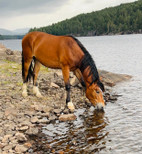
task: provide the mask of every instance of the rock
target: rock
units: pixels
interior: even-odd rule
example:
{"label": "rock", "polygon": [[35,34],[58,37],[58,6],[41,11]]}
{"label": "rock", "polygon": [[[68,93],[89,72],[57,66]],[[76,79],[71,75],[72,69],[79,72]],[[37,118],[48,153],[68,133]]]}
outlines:
{"label": "rock", "polygon": [[48,114],[49,114],[49,111],[50,113],[53,109],[53,108],[45,106],[43,109],[44,112]]}
{"label": "rock", "polygon": [[112,96],[109,97],[109,101],[116,101],[117,99],[117,97],[112,95]]}
{"label": "rock", "polygon": [[77,79],[75,75],[74,77],[70,79],[70,82],[71,86],[77,86],[79,83],[78,79]]}
{"label": "rock", "polygon": [[57,77],[63,78],[62,77],[62,72],[60,71],[58,71],[54,73],[54,78]]}
{"label": "rock", "polygon": [[116,85],[116,84],[120,82],[129,80],[131,77],[131,76],[123,74],[119,74],[108,72],[103,70],[99,70],[99,73],[102,78],[102,82],[106,85],[111,86],[111,87]]}
{"label": "rock", "polygon": [[62,110],[60,109],[55,109],[53,110],[55,114],[58,114],[62,112]]}
{"label": "rock", "polygon": [[60,88],[58,85],[52,82],[51,81],[50,87],[56,88]]}
{"label": "rock", "polygon": [[20,142],[24,142],[28,140],[27,139],[26,137],[23,133],[19,133],[19,132],[15,134],[16,139]]}
{"label": "rock", "polygon": [[49,117],[49,120],[52,121],[56,120],[58,118],[54,115],[53,115]]}
{"label": "rock", "polygon": [[32,147],[32,144],[29,142],[27,142],[23,145],[28,148]]}
{"label": "rock", "polygon": [[18,129],[16,130],[25,131],[30,127],[28,126],[23,126]]}
{"label": "rock", "polygon": [[64,114],[59,117],[59,121],[71,121],[76,120],[76,116],[73,114]]}
{"label": "rock", "polygon": [[38,118],[34,116],[35,117],[32,117],[30,121],[32,122],[30,123],[39,123],[39,119]]}
{"label": "rock", "polygon": [[19,154],[26,152],[28,149],[29,148],[23,145],[16,145],[15,150],[18,154]]}
{"label": "rock", "polygon": [[34,127],[30,127],[26,132],[27,135],[34,135],[38,134],[38,130],[39,132],[38,128]]}
{"label": "rock", "polygon": [[45,118],[39,120],[38,122],[41,123],[49,123],[50,122],[47,118],[43,117]]}
{"label": "rock", "polygon": [[9,141],[12,136],[11,134],[9,135],[5,135],[2,140],[2,143],[6,143],[9,142]]}
{"label": "rock", "polygon": [[5,110],[5,114],[6,118],[7,116],[12,114],[13,115],[15,116],[15,114],[16,116],[18,111],[13,108],[9,108]]}
{"label": "rock", "polygon": [[14,55],[14,52],[12,50],[8,49],[5,50],[7,51],[5,51],[7,55]]}
{"label": "rock", "polygon": [[1,150],[4,146],[4,143],[0,143],[0,148]]}

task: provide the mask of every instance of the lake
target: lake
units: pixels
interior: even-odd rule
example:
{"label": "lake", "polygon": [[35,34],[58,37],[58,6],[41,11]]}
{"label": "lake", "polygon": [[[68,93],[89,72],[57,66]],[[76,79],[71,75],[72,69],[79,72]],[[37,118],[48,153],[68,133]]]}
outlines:
{"label": "lake", "polygon": [[[105,109],[105,113],[100,115],[95,113],[91,107],[89,113],[84,109],[76,110],[77,119],[71,126],[66,123],[51,124],[43,128],[43,131],[46,135],[48,140],[46,141],[50,146],[61,147],[63,151],[68,150],[68,152],[85,153],[92,153],[121,154],[119,153],[135,154],[142,153],[142,102],[141,98],[142,90],[142,34],[135,35],[123,35],[109,36],[87,37],[80,37],[78,38],[84,45],[93,57],[95,61],[98,68],[101,69],[117,73],[121,73],[131,75],[134,77],[129,81],[124,83],[120,83],[112,89],[114,93],[121,95],[115,103],[108,103]],[[9,48],[16,50],[21,50],[21,40],[8,40],[4,41],[0,41]],[[84,118],[83,115],[87,115]]]}

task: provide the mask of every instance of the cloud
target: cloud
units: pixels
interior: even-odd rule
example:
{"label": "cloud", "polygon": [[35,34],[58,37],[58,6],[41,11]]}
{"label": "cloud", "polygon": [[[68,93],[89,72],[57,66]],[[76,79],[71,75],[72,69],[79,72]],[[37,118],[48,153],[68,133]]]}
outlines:
{"label": "cloud", "polygon": [[114,6],[118,5],[122,3],[131,2],[137,0],[0,0],[0,28],[13,29],[19,28],[34,27],[40,27],[50,25],[53,23],[56,23],[63,20],[68,19],[72,17],[82,13],[86,13],[98,10],[100,10],[106,7]]}
{"label": "cloud", "polygon": [[16,15],[31,14],[47,13],[52,13],[58,9],[68,1],[69,0],[0,0],[0,16],[12,16]]}

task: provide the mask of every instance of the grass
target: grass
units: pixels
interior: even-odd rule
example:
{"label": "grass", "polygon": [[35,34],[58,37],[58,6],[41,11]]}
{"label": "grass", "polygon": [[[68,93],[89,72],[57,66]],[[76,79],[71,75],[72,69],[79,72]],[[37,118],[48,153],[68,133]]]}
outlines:
{"label": "grass", "polygon": [[[10,76],[13,75],[14,77],[14,73],[18,72],[22,70],[21,65],[15,62],[14,62],[7,60],[3,60],[4,63],[1,63],[0,66],[0,72],[6,75],[6,76]],[[42,73],[46,73],[50,71],[49,70],[48,67],[46,67],[42,65],[41,66],[40,70]]]}
{"label": "grass", "polygon": [[0,71],[3,73],[13,72],[14,73],[21,70],[21,65],[14,62],[8,61],[9,60],[4,60],[5,63],[2,63],[0,66]]}
{"label": "grass", "polygon": [[49,72],[48,67],[46,67],[42,65],[41,64],[41,69],[40,70],[45,73],[48,72]]}
{"label": "grass", "polygon": [[6,85],[12,83],[9,81],[2,81],[4,82],[0,82],[0,85]]}

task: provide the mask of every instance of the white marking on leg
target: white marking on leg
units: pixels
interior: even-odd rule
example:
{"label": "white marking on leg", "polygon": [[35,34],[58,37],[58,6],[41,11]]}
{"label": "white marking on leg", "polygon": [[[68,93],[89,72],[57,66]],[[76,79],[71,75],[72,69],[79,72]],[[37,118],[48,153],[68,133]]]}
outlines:
{"label": "white marking on leg", "polygon": [[27,84],[25,82],[22,87],[22,95],[23,97],[27,97],[28,93],[27,92]]}
{"label": "white marking on leg", "polygon": [[68,102],[68,104],[67,105],[69,110],[73,112],[75,109],[74,104],[72,102]]}
{"label": "white marking on leg", "polygon": [[33,95],[34,93],[37,97],[41,98],[39,97],[42,97],[41,92],[40,94],[39,90],[37,86],[33,86]]}

